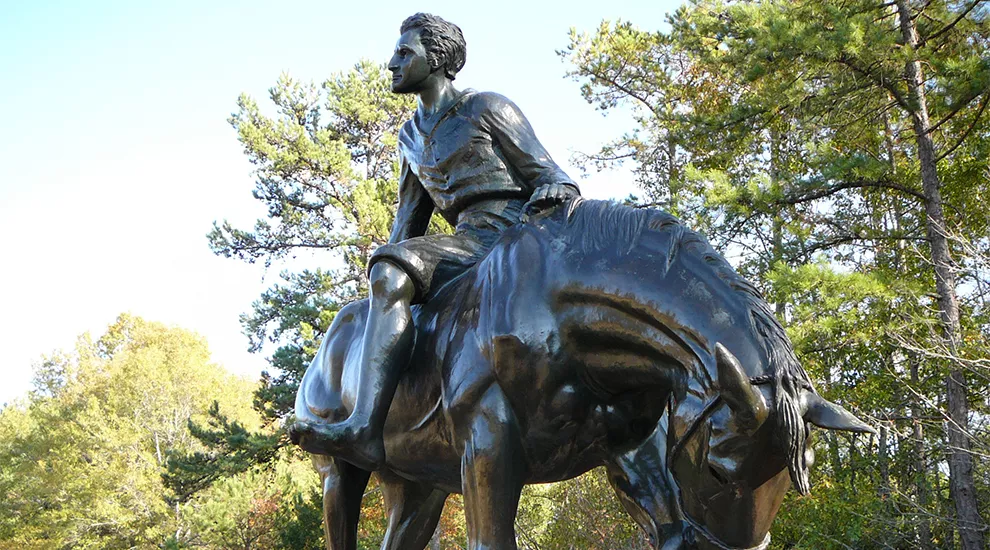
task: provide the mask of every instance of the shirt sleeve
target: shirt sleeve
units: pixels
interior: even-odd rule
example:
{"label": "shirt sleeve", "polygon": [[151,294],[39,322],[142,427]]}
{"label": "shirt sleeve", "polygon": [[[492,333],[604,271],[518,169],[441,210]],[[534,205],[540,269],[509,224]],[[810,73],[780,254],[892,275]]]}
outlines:
{"label": "shirt sleeve", "polygon": [[502,151],[508,164],[518,171],[532,190],[547,184],[563,184],[573,187],[576,194],[580,194],[578,186],[552,159],[549,154],[537,138],[530,123],[516,105],[509,99],[495,93],[484,93],[485,106],[481,118],[485,128],[491,135]]}
{"label": "shirt sleeve", "polygon": [[398,207],[388,242],[395,243],[411,238],[425,235],[429,225],[435,206],[422,184],[402,154],[400,152],[400,175],[398,197]]}

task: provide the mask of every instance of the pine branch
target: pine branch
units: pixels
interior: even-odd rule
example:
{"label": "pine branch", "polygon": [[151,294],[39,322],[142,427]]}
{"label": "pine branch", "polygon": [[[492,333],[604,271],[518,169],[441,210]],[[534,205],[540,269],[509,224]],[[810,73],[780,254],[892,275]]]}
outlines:
{"label": "pine branch", "polygon": [[962,133],[957,141],[949,148],[936,158],[936,162],[940,161],[944,158],[949,155],[965,141],[973,131],[984,112],[990,99],[990,92],[984,94],[983,99],[974,118],[968,126],[966,130]]}
{"label": "pine branch", "polygon": [[919,40],[918,48],[924,47],[929,42],[948,32],[953,28],[984,0],[974,0],[952,21],[928,37]]}
{"label": "pine branch", "polygon": [[772,200],[773,204],[782,205],[796,205],[831,196],[839,192],[847,189],[864,188],[881,188],[890,189],[902,192],[922,201],[926,198],[921,192],[901,184],[887,180],[857,180],[838,184],[811,192],[784,197],[780,199]]}

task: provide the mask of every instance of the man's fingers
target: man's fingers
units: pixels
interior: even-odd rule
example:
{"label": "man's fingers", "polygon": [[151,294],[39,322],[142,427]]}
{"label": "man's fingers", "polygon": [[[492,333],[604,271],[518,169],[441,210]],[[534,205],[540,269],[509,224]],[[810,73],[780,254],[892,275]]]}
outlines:
{"label": "man's fingers", "polygon": [[530,199],[524,206],[525,211],[530,212],[534,212],[553,205],[567,201],[573,193],[569,190],[567,185],[559,184],[549,184],[540,187],[533,192]]}

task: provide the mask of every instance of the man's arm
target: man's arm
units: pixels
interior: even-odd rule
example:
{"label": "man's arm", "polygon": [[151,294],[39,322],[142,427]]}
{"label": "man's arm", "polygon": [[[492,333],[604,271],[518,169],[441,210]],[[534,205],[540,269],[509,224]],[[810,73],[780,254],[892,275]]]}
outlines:
{"label": "man's arm", "polygon": [[399,202],[388,243],[396,243],[411,238],[425,235],[429,225],[435,206],[428,194],[405,159],[400,154],[400,176],[398,196]]}
{"label": "man's arm", "polygon": [[557,202],[572,196],[581,195],[578,186],[553,160],[537,138],[530,123],[515,104],[503,96],[492,93],[479,94],[485,103],[482,115],[482,121],[503,153],[507,162],[518,171],[534,193],[532,202],[547,201]]}

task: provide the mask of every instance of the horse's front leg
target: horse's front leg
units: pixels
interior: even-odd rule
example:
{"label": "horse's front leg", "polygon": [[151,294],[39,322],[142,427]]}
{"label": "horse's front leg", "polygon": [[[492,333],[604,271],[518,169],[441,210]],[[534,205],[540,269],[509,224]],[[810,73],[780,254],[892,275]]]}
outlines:
{"label": "horse's front leg", "polygon": [[516,550],[514,523],[521,492],[526,477],[527,467],[523,452],[519,425],[506,398],[499,387],[493,384],[483,395],[479,403],[467,413],[469,417],[464,419],[460,432],[464,449],[461,470],[469,550]]}
{"label": "horse's front leg", "polygon": [[606,465],[609,481],[624,508],[647,534],[653,547],[664,550],[681,548],[683,543],[682,530],[674,483],[670,478],[666,463],[667,417],[663,416],[654,431],[639,447],[612,457]]}

